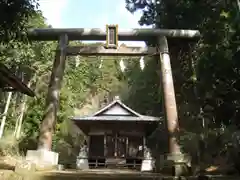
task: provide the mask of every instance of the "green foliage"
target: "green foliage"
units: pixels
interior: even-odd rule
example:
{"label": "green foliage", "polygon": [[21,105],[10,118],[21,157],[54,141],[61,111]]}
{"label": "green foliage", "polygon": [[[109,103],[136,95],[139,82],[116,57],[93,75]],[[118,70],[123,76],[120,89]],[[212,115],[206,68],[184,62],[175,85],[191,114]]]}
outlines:
{"label": "green foliage", "polygon": [[38,0],[1,0],[0,3],[0,10],[1,14],[0,23],[0,41],[3,42],[8,42],[12,40],[13,39],[22,39],[24,31],[25,33],[28,27],[27,24],[30,18],[34,16],[36,13],[36,9],[38,5]]}
{"label": "green foliage", "polygon": [[239,142],[235,141],[235,146],[228,146],[233,143],[237,136],[232,137],[230,132],[238,132],[239,126],[239,103],[240,95],[239,82],[240,34],[240,23],[238,1],[209,1],[173,0],[163,0],[156,4],[155,1],[148,1],[126,0],[126,6],[129,11],[133,13],[138,10],[142,10],[143,14],[139,21],[141,25],[148,25],[155,24],[157,27],[169,29],[198,29],[201,33],[201,37],[199,41],[193,44],[182,40],[169,40],[169,44],[175,85],[175,89],[179,113],[180,123],[182,130],[179,136],[179,141],[185,151],[201,151],[201,144],[200,139],[202,139],[203,149],[204,153],[211,157],[211,155],[222,154],[223,151],[233,151],[237,160],[238,148]]}
{"label": "green foliage", "polygon": [[128,105],[140,113],[154,116],[159,117],[162,115],[162,109],[160,85],[159,72],[160,66],[157,61],[157,59],[147,58],[145,58],[145,67],[142,71],[139,64],[139,59],[132,60],[130,65],[129,63],[128,67],[130,68],[128,68],[126,73],[127,83],[129,87],[127,95],[125,98]]}
{"label": "green foliage", "polygon": [[0,154],[1,158],[3,156],[19,156],[20,154],[19,155],[18,141],[11,136],[11,132],[8,131],[5,136],[4,138],[0,139]]}
{"label": "green foliage", "polygon": [[[236,2],[214,1],[198,2],[186,0],[176,1],[161,1],[156,7],[152,1],[142,1],[126,0],[127,8],[132,12],[142,8],[143,14],[140,20],[140,24],[152,24],[157,23],[157,27],[173,29],[199,29],[203,37],[198,41],[197,45],[190,44],[190,46],[182,41],[178,41],[173,44],[170,40],[170,49],[172,57],[172,65],[175,71],[174,76],[176,83],[176,91],[182,95],[187,94],[180,101],[183,105],[192,101],[199,103],[198,107],[207,104],[213,107],[211,116],[214,118],[218,125],[222,123],[228,123],[229,120],[234,121],[238,116],[238,102],[236,98],[238,96],[238,71],[239,65],[237,61],[239,54],[239,20],[237,15],[239,11]],[[152,13],[157,10],[158,17],[156,18]],[[195,98],[189,94],[194,93]],[[192,62],[192,67],[187,65]]]}

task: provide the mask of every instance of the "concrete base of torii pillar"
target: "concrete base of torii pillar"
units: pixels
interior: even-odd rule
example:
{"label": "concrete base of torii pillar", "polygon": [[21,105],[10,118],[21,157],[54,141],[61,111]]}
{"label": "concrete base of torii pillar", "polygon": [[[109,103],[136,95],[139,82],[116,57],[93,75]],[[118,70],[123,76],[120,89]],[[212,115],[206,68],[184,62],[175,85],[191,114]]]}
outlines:
{"label": "concrete base of torii pillar", "polygon": [[55,152],[42,149],[38,150],[28,150],[26,156],[26,160],[30,162],[35,164],[37,169],[52,169],[56,168],[58,164],[59,154]]}
{"label": "concrete base of torii pillar", "polygon": [[191,156],[187,154],[177,153],[179,154],[167,154],[160,157],[161,165],[161,172],[165,174],[169,174],[175,176],[181,176],[188,175],[192,172],[190,172],[191,164]]}

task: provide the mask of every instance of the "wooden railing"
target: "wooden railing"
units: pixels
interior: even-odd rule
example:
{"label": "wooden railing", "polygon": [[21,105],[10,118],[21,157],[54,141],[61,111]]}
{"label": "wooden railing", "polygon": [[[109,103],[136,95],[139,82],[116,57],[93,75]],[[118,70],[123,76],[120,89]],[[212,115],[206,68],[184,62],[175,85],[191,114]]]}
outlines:
{"label": "wooden railing", "polygon": [[97,156],[95,157],[76,157],[79,159],[86,159],[88,160],[88,164],[90,168],[111,168],[113,167],[120,168],[139,169],[140,169],[142,163],[143,157],[123,157],[125,158],[117,157],[111,157]]}

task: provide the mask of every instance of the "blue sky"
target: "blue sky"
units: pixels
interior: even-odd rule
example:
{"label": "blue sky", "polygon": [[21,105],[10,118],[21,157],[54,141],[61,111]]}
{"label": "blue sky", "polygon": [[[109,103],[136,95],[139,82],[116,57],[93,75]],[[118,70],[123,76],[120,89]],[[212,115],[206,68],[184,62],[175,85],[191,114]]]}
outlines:
{"label": "blue sky", "polygon": [[[43,12],[43,14],[47,20],[48,24],[50,24],[56,28],[100,28],[105,29],[105,24],[118,24],[120,29],[140,28],[138,21],[141,16],[141,12],[136,12],[134,15],[128,12],[125,7],[125,0],[65,0],[40,0],[40,8]],[[142,42],[127,42],[128,45],[138,46],[142,46],[145,44]]]}

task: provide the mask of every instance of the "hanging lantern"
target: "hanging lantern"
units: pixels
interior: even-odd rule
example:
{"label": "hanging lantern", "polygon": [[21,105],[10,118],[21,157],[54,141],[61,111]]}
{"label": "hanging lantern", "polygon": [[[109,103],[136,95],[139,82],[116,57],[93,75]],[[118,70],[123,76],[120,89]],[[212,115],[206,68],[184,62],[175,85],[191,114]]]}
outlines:
{"label": "hanging lantern", "polygon": [[140,59],[140,67],[142,71],[145,67],[144,57],[142,56]]}

